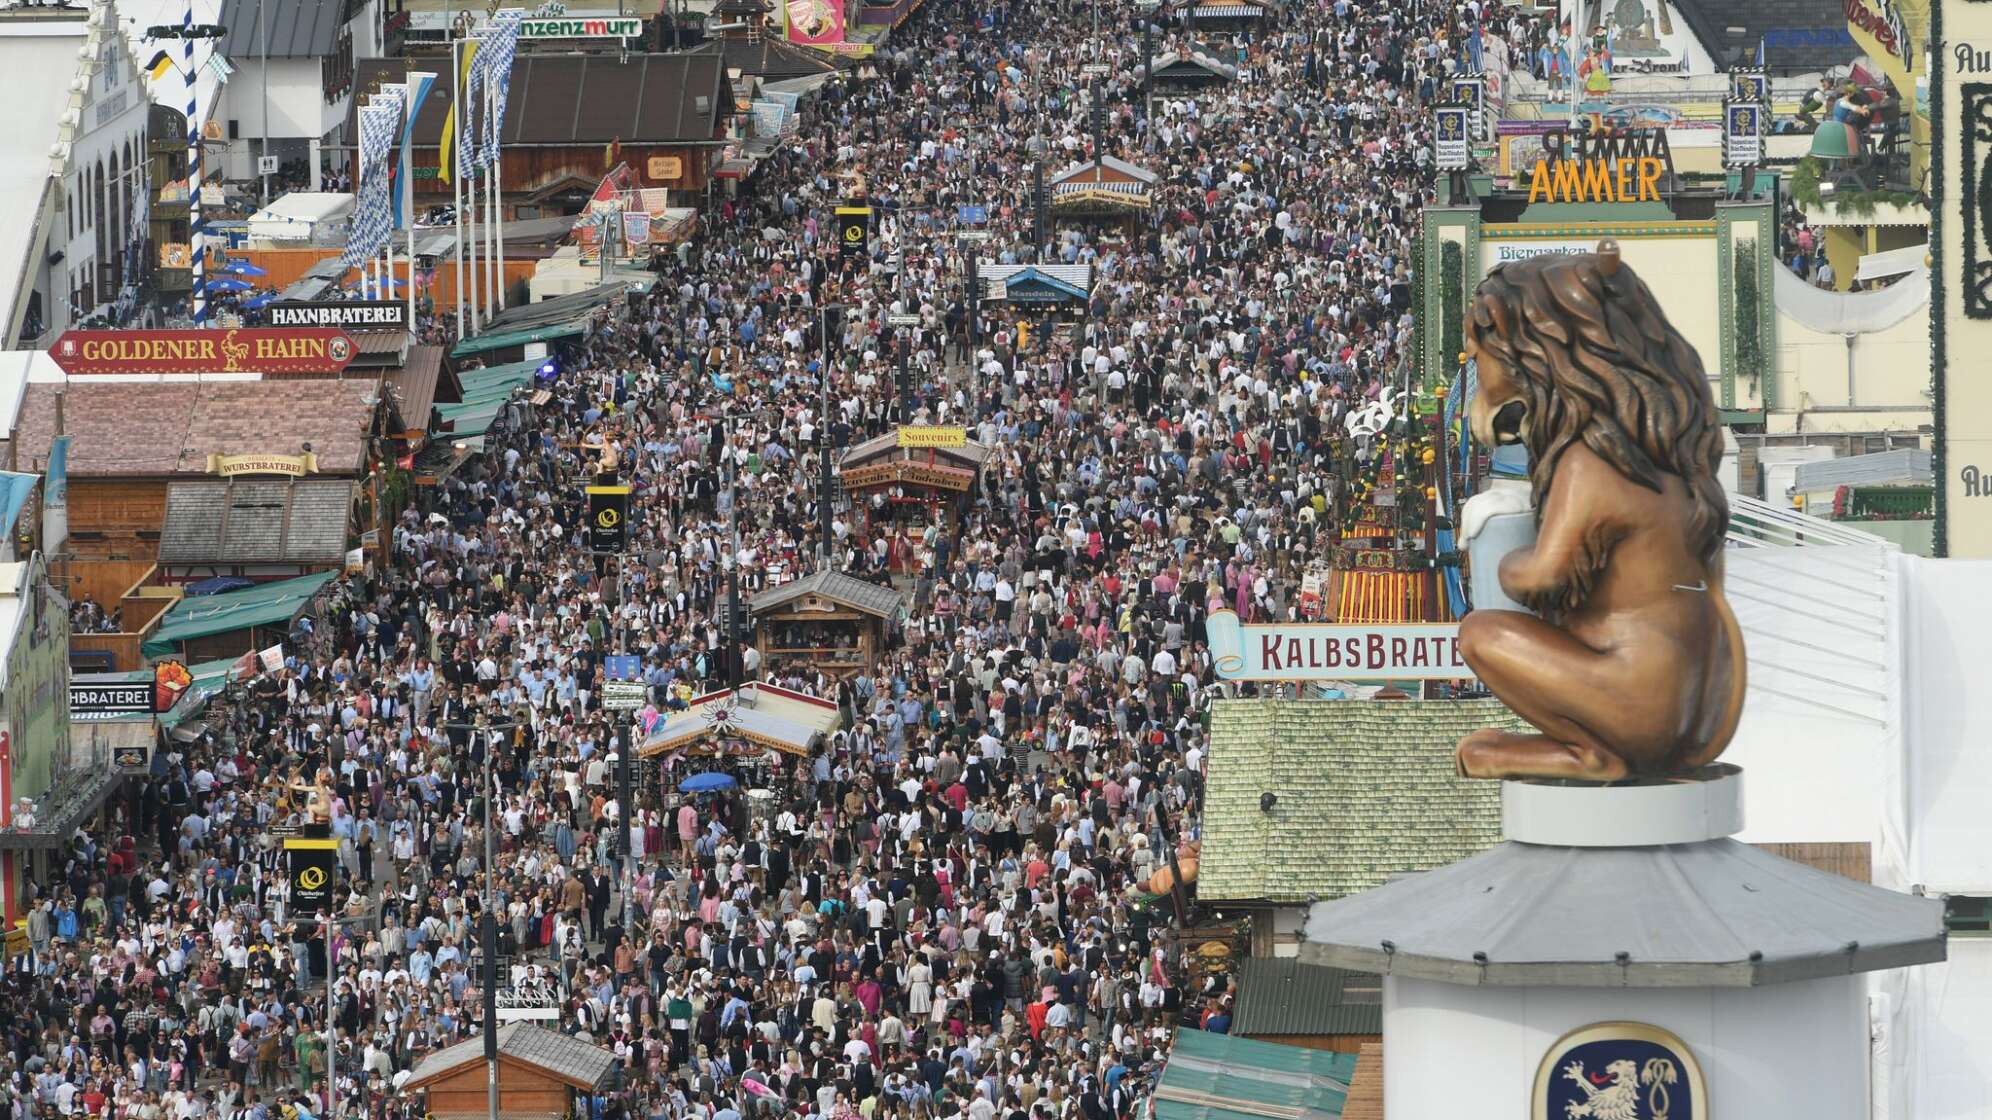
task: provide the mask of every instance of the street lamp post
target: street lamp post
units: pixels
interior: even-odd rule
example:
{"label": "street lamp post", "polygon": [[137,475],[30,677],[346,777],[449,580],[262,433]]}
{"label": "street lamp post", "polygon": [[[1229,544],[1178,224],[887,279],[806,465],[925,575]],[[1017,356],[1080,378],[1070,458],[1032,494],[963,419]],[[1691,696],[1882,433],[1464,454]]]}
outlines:
{"label": "street lamp post", "polygon": [[444,729],[466,729],[485,737],[486,760],[491,776],[483,797],[483,828],[485,887],[480,926],[481,976],[483,1011],[482,1033],[487,1071],[487,1120],[498,1120],[499,1103],[497,1058],[498,1050],[496,1018],[497,946],[495,858],[493,841],[494,819],[493,805],[498,787],[496,767],[491,765],[497,733],[510,733],[519,725],[519,720],[490,720],[481,715],[472,723],[445,723]]}
{"label": "street lamp post", "polygon": [[820,406],[819,439],[821,448],[819,568],[828,568],[830,559],[834,490],[831,436],[829,422],[830,387],[833,349],[829,326],[832,312],[838,312],[841,323],[842,305],[832,303],[821,306],[819,314],[822,348],[820,383]]}

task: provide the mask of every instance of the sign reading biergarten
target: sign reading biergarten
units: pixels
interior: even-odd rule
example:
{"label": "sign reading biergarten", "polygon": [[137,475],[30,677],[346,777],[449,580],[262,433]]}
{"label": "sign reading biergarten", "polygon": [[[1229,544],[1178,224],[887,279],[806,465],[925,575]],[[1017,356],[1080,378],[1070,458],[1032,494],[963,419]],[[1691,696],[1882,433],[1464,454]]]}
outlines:
{"label": "sign reading biergarten", "polygon": [[256,373],[334,373],[343,371],[355,354],[352,338],[336,327],[159,330],[74,330],[63,333],[49,353],[55,364],[67,374]]}
{"label": "sign reading biergarten", "polygon": [[1457,624],[1242,624],[1235,613],[1227,610],[1211,613],[1205,626],[1216,674],[1226,680],[1285,680],[1383,681],[1425,679],[1471,679],[1476,675],[1461,656]]}

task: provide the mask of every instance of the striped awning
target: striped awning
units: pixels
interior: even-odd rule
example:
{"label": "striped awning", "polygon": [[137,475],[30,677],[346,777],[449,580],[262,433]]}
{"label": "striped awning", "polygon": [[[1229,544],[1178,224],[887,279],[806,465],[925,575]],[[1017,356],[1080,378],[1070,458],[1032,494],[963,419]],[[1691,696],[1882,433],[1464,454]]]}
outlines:
{"label": "striped awning", "polygon": [[1342,623],[1392,623],[1425,621],[1426,574],[1421,572],[1356,571],[1338,572],[1339,585],[1336,620]]}
{"label": "striped awning", "polygon": [[1257,5],[1249,4],[1208,4],[1195,6],[1194,16],[1199,19],[1212,18],[1220,19],[1227,18],[1253,18],[1265,15],[1265,10]]}
{"label": "striped awning", "polygon": [[1083,180],[1075,180],[1057,184],[1054,195],[1061,198],[1071,194],[1101,192],[1135,196],[1145,196],[1147,188],[1145,184],[1135,182],[1103,180],[1099,181]]}

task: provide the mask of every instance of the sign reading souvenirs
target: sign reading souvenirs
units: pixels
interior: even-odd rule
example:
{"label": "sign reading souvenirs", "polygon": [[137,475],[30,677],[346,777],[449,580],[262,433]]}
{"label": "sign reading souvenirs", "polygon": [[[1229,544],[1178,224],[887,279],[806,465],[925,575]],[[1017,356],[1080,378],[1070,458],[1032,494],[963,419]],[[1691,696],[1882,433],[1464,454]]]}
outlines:
{"label": "sign reading souvenirs", "polygon": [[277,303],[268,308],[269,321],[274,327],[331,327],[382,330],[406,330],[408,325],[407,303],[395,301],[321,301],[315,302]]}
{"label": "sign reading souvenirs", "polygon": [[893,482],[966,492],[973,483],[974,473],[966,469],[902,461],[872,464],[841,470],[837,478],[846,489],[856,489]]}
{"label": "sign reading souvenirs", "polygon": [[958,426],[905,426],[897,430],[897,446],[904,448],[959,448],[965,446],[967,439],[966,428]]}
{"label": "sign reading souvenirs", "polygon": [[1465,104],[1436,106],[1434,110],[1434,152],[1437,171],[1458,171],[1467,169],[1470,161],[1469,138],[1471,108]]}
{"label": "sign reading souvenirs", "polygon": [[1469,679],[1475,676],[1460,654],[1457,624],[1395,624],[1361,625],[1325,624],[1243,625],[1234,611],[1214,611],[1205,623],[1217,676],[1229,680],[1313,680],[1368,681],[1427,679]]}
{"label": "sign reading souvenirs", "polygon": [[289,837],[284,840],[290,889],[290,904],[294,912],[307,914],[329,909],[331,905],[338,840],[326,838]]}
{"label": "sign reading souvenirs", "polygon": [[338,328],[234,328],[230,329],[142,330],[71,330],[60,336],[49,356],[66,374],[257,373],[334,373],[343,371],[354,355],[353,341]]}
{"label": "sign reading souvenirs", "polygon": [[1542,139],[1544,158],[1535,165],[1530,175],[1528,203],[1622,203],[1662,201],[1661,181],[1673,182],[1674,166],[1664,129],[1647,129],[1623,131],[1574,134],[1559,130],[1546,133]]}
{"label": "sign reading souvenirs", "polygon": [[307,452],[299,455],[261,454],[209,455],[208,472],[227,478],[243,475],[276,475],[298,478],[317,471],[315,453]]}
{"label": "sign reading souvenirs", "polygon": [[1529,1120],[1571,1120],[1578,1117],[1599,1120],[1705,1120],[1710,1114],[1702,1071],[1688,1046],[1677,1036],[1659,1027],[1633,1022],[1605,1022],[1581,1028],[1560,1038],[1545,1054],[1537,1070]]}
{"label": "sign reading souvenirs", "polygon": [[842,252],[847,255],[868,252],[870,207],[838,207],[836,211],[839,242]]}
{"label": "sign reading souvenirs", "polygon": [[120,684],[89,684],[72,682],[69,687],[69,710],[72,717],[106,717],[120,715],[148,715],[154,713],[155,690],[151,682]]}
{"label": "sign reading souvenirs", "polygon": [[525,39],[572,38],[632,38],[642,35],[643,20],[635,17],[602,17],[598,18],[528,18],[521,21],[518,36]]}
{"label": "sign reading souvenirs", "polygon": [[590,486],[586,488],[589,511],[589,531],[590,547],[593,552],[609,554],[622,552],[627,541],[627,523],[631,491],[630,486]]}

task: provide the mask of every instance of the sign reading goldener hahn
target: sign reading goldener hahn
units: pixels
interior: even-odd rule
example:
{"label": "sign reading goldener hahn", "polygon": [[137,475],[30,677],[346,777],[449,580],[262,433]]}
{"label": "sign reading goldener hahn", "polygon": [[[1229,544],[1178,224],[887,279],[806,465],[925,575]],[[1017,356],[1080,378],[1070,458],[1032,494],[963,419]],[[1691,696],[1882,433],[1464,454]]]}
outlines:
{"label": "sign reading goldener hahn", "polygon": [[1231,610],[1214,611],[1205,622],[1216,675],[1226,680],[1301,680],[1380,681],[1421,679],[1464,680],[1477,676],[1460,655],[1457,624],[1321,624],[1243,625]]}
{"label": "sign reading goldener hahn", "polygon": [[333,327],[380,330],[406,330],[408,323],[406,303],[397,301],[321,301],[315,302],[275,303],[267,311],[271,325],[282,327]]}
{"label": "sign reading goldener hahn", "polygon": [[529,39],[560,38],[632,38],[642,34],[643,19],[630,17],[600,17],[596,18],[560,18],[526,19],[520,23],[519,37]]}
{"label": "sign reading goldener hahn", "polygon": [[354,355],[352,339],[339,329],[314,327],[159,330],[74,330],[64,333],[48,353],[57,366],[68,374],[253,373],[334,373],[343,371]]}

